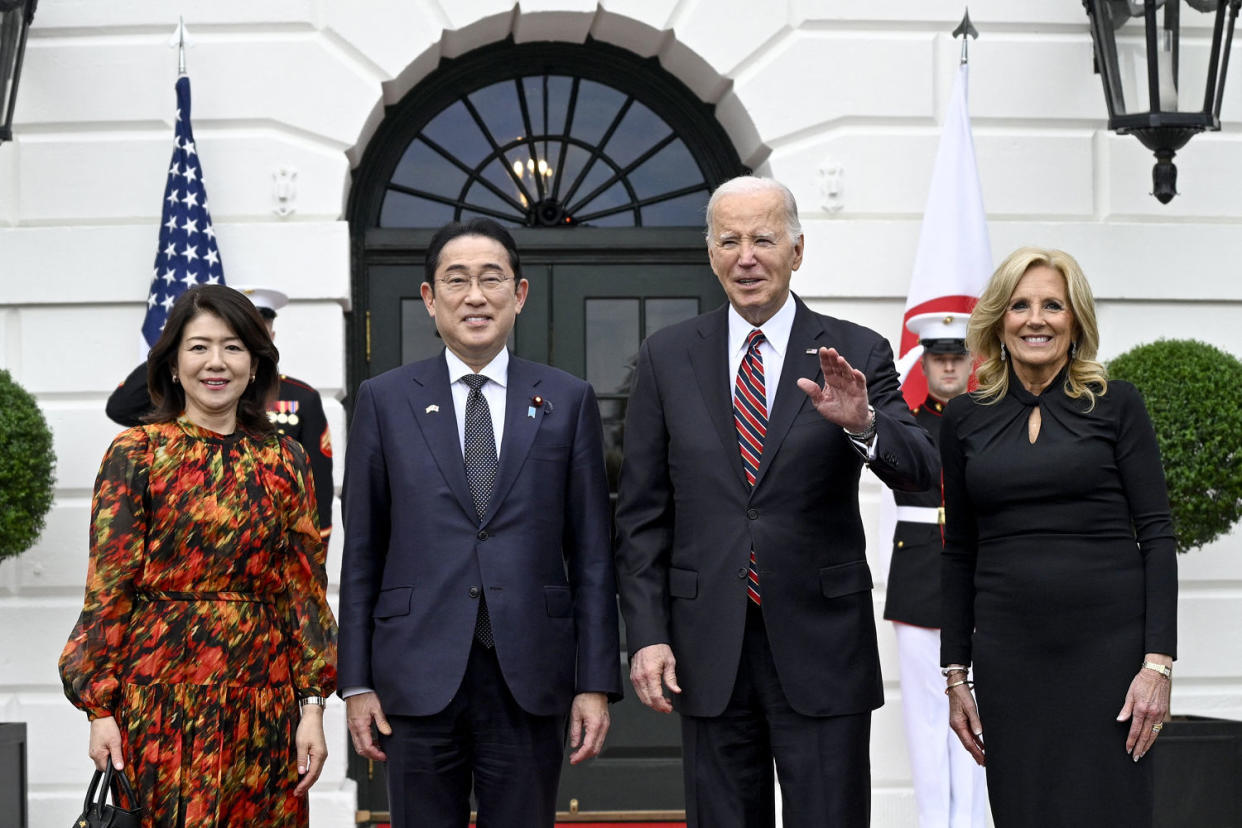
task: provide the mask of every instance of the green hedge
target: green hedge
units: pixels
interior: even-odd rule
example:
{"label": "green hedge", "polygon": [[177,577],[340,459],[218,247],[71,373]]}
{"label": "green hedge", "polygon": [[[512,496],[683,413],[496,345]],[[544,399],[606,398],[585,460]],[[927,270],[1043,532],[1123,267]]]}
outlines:
{"label": "green hedge", "polygon": [[53,499],[55,457],[51,432],[34,398],[12,379],[8,371],[0,370],[0,560],[20,554],[34,544],[44,527],[45,518]]}
{"label": "green hedge", "polygon": [[1109,377],[1131,382],[1142,392],[1156,432],[1165,472],[1179,552],[1198,548],[1229,532],[1242,514],[1242,361],[1206,343],[1190,340],[1162,340],[1132,349],[1109,363]]}

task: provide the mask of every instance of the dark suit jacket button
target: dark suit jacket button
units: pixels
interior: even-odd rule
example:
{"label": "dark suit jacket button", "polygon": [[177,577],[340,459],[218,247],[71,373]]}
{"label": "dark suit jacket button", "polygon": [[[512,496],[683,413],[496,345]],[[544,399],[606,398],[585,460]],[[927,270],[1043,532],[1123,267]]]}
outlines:
{"label": "dark suit jacket button", "polygon": [[754,508],[749,508],[746,513],[747,517],[752,520],[756,520],[759,516],[759,511]]}
{"label": "dark suit jacket button", "polygon": [[480,590],[477,586],[473,586],[469,588],[469,596],[472,598],[476,598],[480,595]]}
{"label": "dark suit jacket button", "polygon": [[744,567],[737,570],[737,577],[740,579],[746,579],[748,574],[747,568]]}
{"label": "dark suit jacket button", "polygon": [[477,533],[477,538],[482,541],[488,539],[489,535],[486,530],[482,530]]}

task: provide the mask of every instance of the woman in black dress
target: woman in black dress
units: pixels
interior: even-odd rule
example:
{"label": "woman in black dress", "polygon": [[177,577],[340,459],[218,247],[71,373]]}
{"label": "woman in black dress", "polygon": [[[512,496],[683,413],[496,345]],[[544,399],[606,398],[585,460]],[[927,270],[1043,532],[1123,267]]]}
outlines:
{"label": "woman in black dress", "polygon": [[990,800],[996,828],[1067,826],[1150,826],[1152,806],[1150,763],[1139,761],[1154,743],[1168,709],[1176,635],[1176,548],[1155,434],[1138,391],[1128,383],[1107,380],[1104,367],[1096,361],[1098,334],[1091,290],[1075,259],[1060,251],[1021,248],[1009,256],[992,277],[970,319],[967,346],[980,359],[978,391],[951,401],[943,416],[941,439],[946,516],[943,580],[942,662],[945,666],[951,725],[979,764],[986,764]]}

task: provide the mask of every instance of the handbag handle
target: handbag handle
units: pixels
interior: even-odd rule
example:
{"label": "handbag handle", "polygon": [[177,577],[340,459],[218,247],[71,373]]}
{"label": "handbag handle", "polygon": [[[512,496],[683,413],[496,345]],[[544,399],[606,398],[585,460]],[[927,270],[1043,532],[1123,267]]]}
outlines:
{"label": "handbag handle", "polygon": [[109,758],[103,771],[96,769],[87,790],[83,811],[89,810],[98,790],[97,806],[101,813],[107,801],[108,792],[112,789],[114,805],[120,806],[120,793],[122,788],[132,807],[138,807],[138,799],[127,776],[124,772],[115,769],[110,758]]}
{"label": "handbag handle", "polygon": [[[90,811],[99,784],[104,775],[104,771],[96,769],[88,786],[83,805],[83,814]],[[109,772],[111,769],[111,760],[109,759],[107,765]],[[106,792],[106,783],[104,789]]]}
{"label": "handbag handle", "polygon": [[[126,807],[121,802],[122,789],[127,798],[131,809],[139,808],[139,799],[124,771],[113,768],[111,761],[108,761],[108,769],[111,779],[105,783],[105,789],[111,789],[113,805],[122,808]],[[100,803],[102,808],[104,792],[101,791]]]}

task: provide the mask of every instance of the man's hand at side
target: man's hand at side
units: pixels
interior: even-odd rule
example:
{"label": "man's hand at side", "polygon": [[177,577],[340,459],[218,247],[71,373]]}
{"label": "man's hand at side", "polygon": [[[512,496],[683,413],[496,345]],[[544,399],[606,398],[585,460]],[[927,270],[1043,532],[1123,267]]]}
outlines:
{"label": "man's hand at side", "polygon": [[595,692],[578,693],[574,698],[571,711],[570,738],[570,747],[575,749],[569,758],[572,765],[597,756],[601,751],[610,726],[610,717],[606,694]]}
{"label": "man's hand at side", "polygon": [[671,713],[673,709],[672,704],[663,694],[663,687],[667,686],[671,692],[678,694],[682,692],[677,682],[675,667],[676,661],[670,646],[666,644],[654,644],[644,647],[630,655],[630,678],[641,702],[657,712]]}
{"label": "man's hand at side", "polygon": [[365,758],[378,761],[387,761],[387,756],[373,739],[372,721],[382,735],[391,735],[392,731],[383,712],[378,696],[374,691],[350,696],[345,700],[348,726],[355,751]]}

